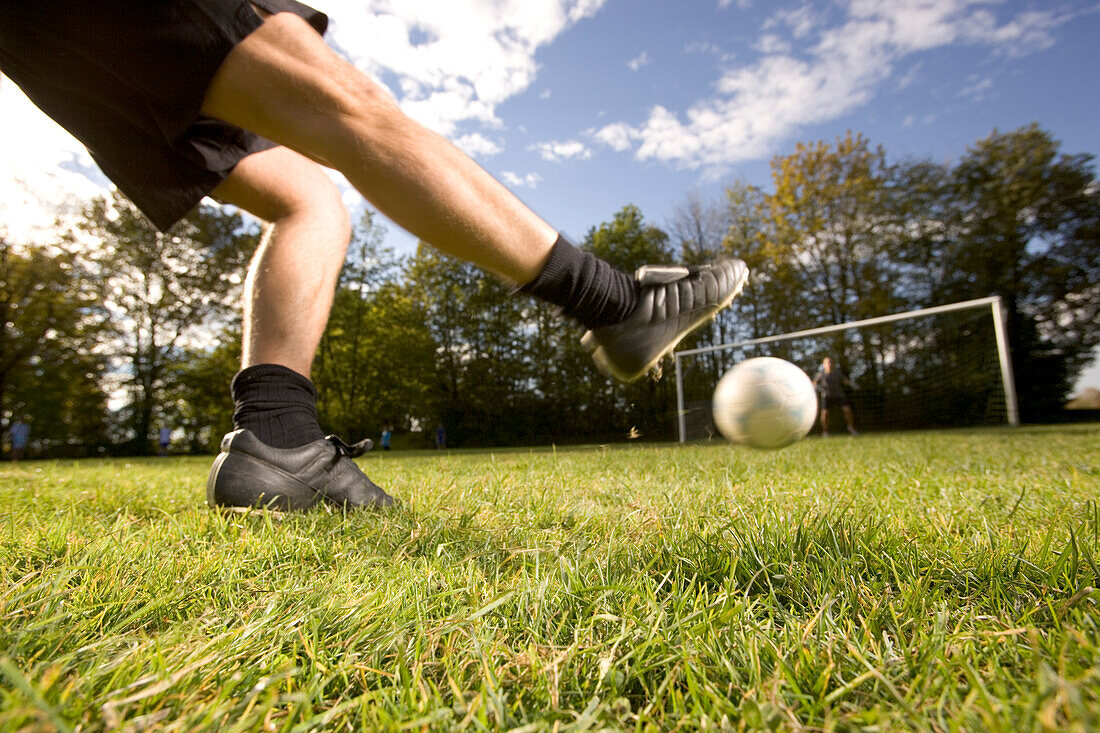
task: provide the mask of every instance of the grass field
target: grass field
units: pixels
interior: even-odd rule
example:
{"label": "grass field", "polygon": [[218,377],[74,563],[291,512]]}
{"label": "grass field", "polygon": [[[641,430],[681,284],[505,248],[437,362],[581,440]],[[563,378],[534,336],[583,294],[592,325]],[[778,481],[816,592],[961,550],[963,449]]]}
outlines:
{"label": "grass field", "polygon": [[771,454],[722,445],[367,456],[360,464],[407,505],[391,514],[222,515],[204,507],[205,458],[24,463],[0,469],[0,730],[156,730],[685,729],[1096,730],[1100,725],[1100,508],[1100,424],[808,440]]}

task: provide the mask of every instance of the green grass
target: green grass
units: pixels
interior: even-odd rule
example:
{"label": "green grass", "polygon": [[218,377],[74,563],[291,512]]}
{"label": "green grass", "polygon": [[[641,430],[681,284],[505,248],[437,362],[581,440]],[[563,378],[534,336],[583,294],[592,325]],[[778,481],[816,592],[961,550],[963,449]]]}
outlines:
{"label": "green grass", "polygon": [[388,514],[222,515],[203,506],[207,458],[8,463],[0,471],[0,729],[260,730],[459,729],[697,729],[1084,730],[1100,728],[1100,509],[1100,425],[813,439],[771,454],[722,445],[367,456],[362,463],[373,478],[406,501],[406,508]]}

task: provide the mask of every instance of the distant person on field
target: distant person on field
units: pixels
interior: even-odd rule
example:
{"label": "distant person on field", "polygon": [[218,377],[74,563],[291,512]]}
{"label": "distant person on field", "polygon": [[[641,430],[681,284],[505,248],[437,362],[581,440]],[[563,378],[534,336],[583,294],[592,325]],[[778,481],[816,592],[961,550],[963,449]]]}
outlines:
{"label": "distant person on field", "polygon": [[171,429],[166,426],[160,426],[158,433],[158,440],[159,456],[167,456],[171,441]]}
{"label": "distant person on field", "polygon": [[22,459],[28,442],[30,429],[29,425],[20,419],[16,419],[9,428],[11,444],[11,460],[14,462]]}
{"label": "distant person on field", "polygon": [[848,431],[853,436],[858,434],[854,424],[854,415],[847,398],[845,387],[852,388],[852,383],[840,368],[835,365],[831,357],[824,357],[821,369],[815,377],[813,381],[821,396],[820,417],[823,437],[828,437],[828,410],[833,407],[838,407],[842,410]]}
{"label": "distant person on field", "polygon": [[0,70],[46,113],[85,144],[102,171],[164,232],[208,195],[269,222],[244,284],[242,370],[231,380],[235,430],[224,437],[206,485],[210,505],[306,509],[323,502],[350,507],[388,507],[395,502],[351,460],[359,449],[321,431],[310,369],[328,317],[351,234],[350,214],[324,167],[338,170],[380,213],[439,250],[475,264],[522,292],[556,306],[585,330],[581,342],[601,368],[625,382],[643,377],[689,333],[710,320],[738,294],[749,274],[743,262],[727,257],[696,267],[646,266],[631,275],[576,247],[450,142],[406,116],[389,92],[323,43],[328,16],[295,0],[159,0],[155,2],[32,0],[0,0]]}
{"label": "distant person on field", "polygon": [[437,425],[436,434],[436,448],[440,450],[444,450],[446,446],[446,432],[444,427],[441,423]]}
{"label": "distant person on field", "polygon": [[388,452],[391,448],[392,432],[392,426],[387,426],[382,431],[380,444],[382,449]]}

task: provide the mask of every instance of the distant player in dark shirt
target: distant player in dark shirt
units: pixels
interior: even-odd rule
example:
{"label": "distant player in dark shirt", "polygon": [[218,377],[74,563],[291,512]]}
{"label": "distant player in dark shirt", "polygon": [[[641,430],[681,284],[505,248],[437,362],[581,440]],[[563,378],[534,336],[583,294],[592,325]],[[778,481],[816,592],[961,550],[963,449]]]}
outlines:
{"label": "distant player in dark shirt", "polygon": [[840,407],[846,421],[848,432],[852,435],[858,435],[854,423],[854,414],[848,402],[844,387],[852,388],[852,384],[848,377],[839,367],[835,366],[831,357],[824,357],[821,371],[815,376],[813,383],[821,394],[821,406],[820,417],[823,436],[828,436],[828,410],[832,407]]}

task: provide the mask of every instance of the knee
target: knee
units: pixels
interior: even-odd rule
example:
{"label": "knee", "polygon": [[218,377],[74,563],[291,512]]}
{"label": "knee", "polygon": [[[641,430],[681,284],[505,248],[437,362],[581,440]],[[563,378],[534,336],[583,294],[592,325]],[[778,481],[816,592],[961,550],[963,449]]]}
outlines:
{"label": "knee", "polygon": [[352,230],[350,215],[347,208],[344,204],[338,187],[322,174],[318,180],[297,187],[293,194],[282,201],[271,220],[276,226],[307,226],[311,231],[311,236],[321,239],[330,246],[338,246],[346,248],[351,238]]}
{"label": "knee", "polygon": [[317,226],[322,227],[326,238],[334,245],[338,245],[346,250],[352,235],[352,226],[349,212],[336,185],[329,181],[327,187],[323,193],[319,192],[311,206]]}

